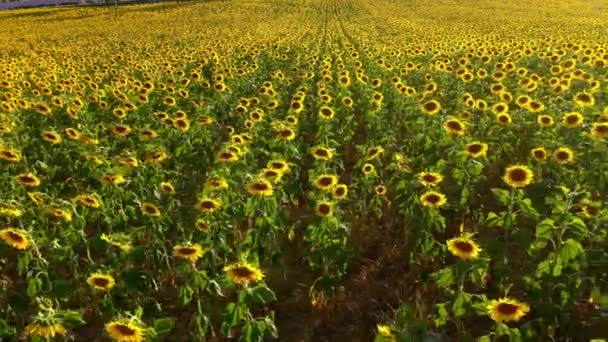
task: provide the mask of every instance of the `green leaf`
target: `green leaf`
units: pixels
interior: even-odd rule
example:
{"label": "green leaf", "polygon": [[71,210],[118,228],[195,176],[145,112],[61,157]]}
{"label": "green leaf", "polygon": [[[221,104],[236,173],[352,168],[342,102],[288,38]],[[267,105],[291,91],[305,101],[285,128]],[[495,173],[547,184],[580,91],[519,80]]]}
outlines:
{"label": "green leaf", "polygon": [[545,219],[539,223],[536,227],[536,232],[535,234],[537,238],[549,239],[552,235],[554,226],[554,221],[551,219]]}
{"label": "green leaf", "polygon": [[582,245],[577,241],[573,239],[567,239],[564,243],[559,249],[558,253],[561,259],[564,263],[568,263],[572,260],[579,256],[583,251]]}
{"label": "green leaf", "polygon": [[438,304],[434,306],[437,308],[437,313],[438,317],[434,319],[434,322],[437,327],[440,327],[446,324],[449,319],[449,315],[447,310],[446,308],[446,304]]}
{"label": "green leaf", "polygon": [[561,258],[558,257],[553,267],[553,270],[552,275],[555,277],[557,277],[561,275],[562,273],[562,263]]}
{"label": "green leaf", "polygon": [[583,220],[579,217],[572,215],[569,220],[568,225],[570,227],[572,232],[576,235],[580,237],[585,236],[588,234],[588,229],[586,225]]}
{"label": "green leaf", "polygon": [[467,311],[466,308],[470,302],[470,296],[464,292],[459,292],[453,304],[452,309],[453,312],[456,317],[461,317],[465,315]]}
{"label": "green leaf", "polygon": [[161,318],[153,321],[153,327],[157,334],[162,335],[167,334],[174,328],[175,324],[175,319],[171,318]]}
{"label": "green leaf", "polygon": [[536,278],[541,278],[543,275],[552,273],[551,272],[551,262],[549,259],[542,261],[537,265],[536,273],[535,271]]}
{"label": "green leaf", "polygon": [[519,202],[519,204],[520,208],[524,215],[528,217],[537,220],[540,216],[540,215],[537,210],[533,207],[531,200],[529,198],[525,198]]}
{"label": "green leaf", "polygon": [[491,190],[492,192],[500,203],[505,206],[509,205],[510,199],[510,192],[507,190],[502,189],[498,188],[492,188]]}
{"label": "green leaf", "polygon": [[484,335],[480,337],[477,340],[477,342],[491,342],[492,340],[491,335]]}
{"label": "green leaf", "polygon": [[268,304],[272,302],[277,300],[275,293],[269,288],[265,285],[259,285],[255,287],[248,290],[248,293],[251,298],[255,299],[256,304]]}
{"label": "green leaf", "polygon": [[455,280],[454,273],[452,268],[448,266],[448,267],[445,268],[433,274],[437,285],[441,288],[447,288],[453,284]]}

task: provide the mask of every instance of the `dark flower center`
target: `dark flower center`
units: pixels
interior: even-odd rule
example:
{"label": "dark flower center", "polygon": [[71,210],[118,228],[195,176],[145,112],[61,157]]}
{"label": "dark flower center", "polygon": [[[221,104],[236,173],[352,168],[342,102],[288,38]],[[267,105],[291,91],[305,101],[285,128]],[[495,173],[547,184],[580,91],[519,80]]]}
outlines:
{"label": "dark flower center", "polygon": [[541,120],[542,123],[545,124],[549,124],[551,122],[550,118],[546,117],[542,117]]}
{"label": "dark flower center", "polygon": [[462,128],[461,124],[455,121],[449,121],[448,120],[447,125],[450,130],[457,131],[461,131],[462,129]]}
{"label": "dark flower center", "polygon": [[330,177],[323,177],[319,180],[319,184],[322,186],[328,186],[332,184],[333,182],[332,178]]}
{"label": "dark flower center", "polygon": [[282,130],[280,136],[281,134],[281,136],[286,138],[291,136],[292,135],[292,131],[288,130]]}
{"label": "dark flower center", "polygon": [[426,182],[433,183],[437,180],[437,177],[433,175],[428,174],[423,176],[423,180]]}
{"label": "dark flower center", "polygon": [[201,207],[205,209],[211,209],[215,208],[215,204],[211,201],[206,200],[201,202]]}
{"label": "dark flower center", "polygon": [[504,123],[508,122],[509,118],[507,116],[503,115],[499,117],[499,121],[500,121]]}
{"label": "dark flower center", "polygon": [[595,129],[596,132],[602,134],[608,133],[608,126],[596,126]]}
{"label": "dark flower center", "polygon": [[268,186],[266,184],[262,183],[255,183],[252,185],[252,189],[256,191],[264,191],[268,189]]}
{"label": "dark flower center", "polygon": [[473,144],[468,146],[468,151],[473,154],[476,154],[482,151],[483,148],[481,144]]}
{"label": "dark flower center", "polygon": [[58,138],[55,135],[51,134],[45,134],[45,137],[49,140],[55,140]]}
{"label": "dark flower center", "polygon": [[538,150],[534,151],[534,156],[538,159],[543,159],[545,156],[545,152],[542,150]]}
{"label": "dark flower center", "polygon": [[435,110],[437,109],[437,105],[435,103],[431,102],[425,104],[424,107],[425,110],[430,112]]}
{"label": "dark flower center", "polygon": [[473,247],[471,243],[463,241],[458,241],[455,243],[455,247],[459,250],[466,253],[469,253],[473,251]]}
{"label": "dark flower center", "polygon": [[232,158],[233,154],[228,152],[224,152],[220,154],[220,158],[223,159],[228,159]]}
{"label": "dark flower center", "polygon": [[325,215],[329,214],[331,209],[329,205],[325,204],[320,204],[318,208],[319,212],[324,215]]}
{"label": "dark flower center", "polygon": [[439,202],[440,201],[440,197],[439,196],[434,194],[429,194],[431,195],[427,195],[425,199],[428,202],[434,204]]}
{"label": "dark flower center", "polygon": [[298,102],[294,102],[293,104],[292,102],[292,109],[296,110],[300,108],[301,106],[302,105]]}
{"label": "dark flower center", "polygon": [[17,243],[20,243],[24,241],[24,238],[20,235],[16,233],[12,232],[9,231],[7,234],[10,240],[11,240]]}
{"label": "dark flower center", "polygon": [[254,272],[247,267],[237,267],[231,270],[231,272],[236,276],[240,278],[251,278],[254,274]]}
{"label": "dark flower center", "polygon": [[584,102],[591,102],[591,99],[589,95],[585,94],[579,94],[577,97],[579,101]]}
{"label": "dark flower center", "polygon": [[371,149],[368,153],[368,156],[371,157],[375,156],[379,151],[377,148],[375,148]]}
{"label": "dark flower center", "polygon": [[136,333],[134,329],[132,329],[126,325],[120,324],[114,326],[116,330],[118,330],[119,333],[124,336],[132,336]]}
{"label": "dark flower center", "polygon": [[105,287],[109,285],[109,280],[105,278],[95,278],[92,280],[95,285],[101,287]]}
{"label": "dark flower center", "polygon": [[556,154],[557,159],[561,160],[565,160],[569,159],[569,153],[562,151],[561,151]]}
{"label": "dark flower center", "polygon": [[36,180],[32,177],[28,176],[22,176],[19,178],[21,182],[26,183],[34,183],[35,181]]}
{"label": "dark flower center", "polygon": [[340,187],[336,189],[335,193],[337,196],[341,196],[344,195],[345,191],[346,190],[342,187]]}
{"label": "dark flower center", "polygon": [[329,116],[328,117],[332,115],[333,114],[331,110],[329,109],[325,108],[321,110],[321,114],[325,116]]}
{"label": "dark flower center", "polygon": [[157,209],[155,207],[151,206],[147,206],[144,208],[147,213],[152,214],[156,213],[157,211]]}
{"label": "dark flower center", "polygon": [[520,169],[515,169],[510,172],[509,176],[511,179],[512,180],[518,182],[525,181],[527,178],[527,174],[524,170]]}
{"label": "dark flower center", "polygon": [[499,303],[497,307],[497,311],[504,315],[512,315],[516,313],[518,309],[518,306],[516,305],[511,304],[507,303]]}
{"label": "dark flower center", "polygon": [[184,247],[179,249],[179,253],[183,255],[191,255],[196,253],[196,249],[187,247]]}
{"label": "dark flower center", "polygon": [[575,115],[571,115],[567,117],[566,120],[568,124],[574,124],[578,123],[579,119],[579,117]]}
{"label": "dark flower center", "polygon": [[328,151],[323,149],[319,149],[315,151],[315,154],[318,156],[323,157],[327,157],[328,155]]}
{"label": "dark flower center", "polygon": [[271,164],[272,168],[277,169],[283,169],[285,166],[285,164],[278,162],[274,162]]}

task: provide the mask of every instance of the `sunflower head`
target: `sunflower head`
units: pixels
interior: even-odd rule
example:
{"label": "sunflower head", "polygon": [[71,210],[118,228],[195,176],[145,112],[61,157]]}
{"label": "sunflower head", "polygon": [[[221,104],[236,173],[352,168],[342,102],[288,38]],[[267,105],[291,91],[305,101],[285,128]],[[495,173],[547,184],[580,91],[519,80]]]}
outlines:
{"label": "sunflower head", "polygon": [[526,303],[520,302],[514,299],[506,298],[501,298],[503,299],[493,300],[489,303],[487,308],[489,317],[497,322],[507,322],[511,321],[515,322],[520,320],[522,318],[528,313],[530,308]]}
{"label": "sunflower head", "polygon": [[218,201],[213,199],[207,198],[201,198],[198,202],[196,206],[199,211],[206,213],[211,213],[216,211],[220,209],[222,204]]}
{"label": "sunflower head", "polygon": [[425,206],[431,208],[438,208],[446,204],[447,200],[446,196],[444,194],[434,191],[427,191],[420,196],[420,200],[423,206]]}
{"label": "sunflower head", "polygon": [[507,167],[503,176],[503,179],[506,184],[513,188],[519,188],[527,186],[532,183],[533,179],[533,173],[531,169],[526,166],[522,165],[512,165]]}
{"label": "sunflower head", "polygon": [[421,105],[421,110],[425,113],[429,115],[434,115],[438,113],[441,108],[440,103],[434,100],[433,100],[426,102]]}
{"label": "sunflower head", "polygon": [[375,172],[375,168],[374,165],[370,164],[371,163],[367,163],[363,165],[362,170],[363,174],[366,176],[373,174]]}
{"label": "sunflower head", "polygon": [[137,323],[132,320],[124,319],[120,319],[122,320],[113,321],[107,324],[105,328],[107,334],[114,340],[120,342],[141,342],[145,340],[145,331],[144,327]]}
{"label": "sunflower head", "polygon": [[459,237],[453,238],[446,242],[448,249],[452,254],[462,259],[467,260],[471,260],[477,258],[481,249],[476,243],[472,240],[470,235],[465,234]]}
{"label": "sunflower head", "polygon": [[317,176],[314,183],[315,187],[321,190],[327,191],[331,191],[331,190],[338,182],[338,177],[334,175],[327,174],[324,174]]}
{"label": "sunflower head", "polygon": [[272,185],[268,180],[261,178],[259,179],[253,180],[252,182],[248,184],[247,189],[248,192],[253,195],[262,196],[269,196],[273,195],[273,189]]}
{"label": "sunflower head", "polygon": [[574,128],[579,126],[583,124],[584,118],[581,113],[575,112],[571,112],[566,114],[563,118],[562,123],[565,127],[570,128]]}
{"label": "sunflower head", "polygon": [[333,190],[333,194],[334,198],[338,199],[342,199],[346,197],[348,193],[348,186],[344,184],[339,184],[335,186]]}
{"label": "sunflower head", "polygon": [[48,340],[60,336],[65,336],[67,332],[66,328],[62,324],[58,323],[42,322],[35,322],[27,325],[25,329],[25,333],[30,336],[38,336]]}
{"label": "sunflower head", "polygon": [[114,287],[116,282],[115,283],[115,278],[108,274],[102,273],[92,273],[87,279],[87,283],[92,287],[97,290],[103,291],[107,291]]}
{"label": "sunflower head", "polygon": [[488,149],[488,144],[477,141],[468,144],[465,146],[465,150],[466,154],[473,158],[476,158],[485,157],[487,153]]}
{"label": "sunflower head", "polygon": [[607,137],[608,137],[608,123],[606,122],[597,122],[592,125],[591,132],[592,137],[599,139],[603,139]]}
{"label": "sunflower head", "polygon": [[312,155],[316,160],[329,160],[333,158],[333,154],[331,150],[327,148],[319,146],[320,147],[316,147],[312,148],[310,152]]}
{"label": "sunflower head", "polygon": [[444,129],[447,133],[451,135],[456,136],[464,135],[465,131],[465,126],[463,122],[457,119],[448,119],[444,124]]}
{"label": "sunflower head", "polygon": [[558,163],[563,164],[568,164],[573,162],[574,160],[574,152],[569,148],[565,147],[561,147],[557,149],[556,149],[554,153],[553,154],[554,158]]}
{"label": "sunflower head", "polygon": [[16,249],[20,250],[24,250],[28,248],[31,244],[30,240],[29,235],[26,231],[18,229],[10,228],[5,228],[0,231],[0,239],[10,246]]}
{"label": "sunflower head", "polygon": [[261,281],[264,277],[263,273],[260,269],[253,265],[245,262],[238,263],[225,266],[223,269],[229,279],[234,283],[240,285],[247,285]]}
{"label": "sunflower head", "polygon": [[183,259],[189,261],[193,263],[197,261],[201,257],[202,257],[205,251],[199,244],[186,244],[182,245],[178,245],[174,246],[173,251],[173,255],[177,258]]}
{"label": "sunflower head", "polygon": [[151,217],[159,217],[161,214],[159,207],[152,203],[148,202],[144,202],[143,204],[142,202],[141,208],[143,215]]}
{"label": "sunflower head", "polygon": [[206,183],[206,187],[209,189],[213,191],[217,191],[222,190],[228,188],[228,184],[226,180],[222,178],[218,177],[213,177],[209,179],[208,179]]}
{"label": "sunflower head", "polygon": [[545,115],[539,115],[537,118],[537,123],[542,127],[549,127],[553,125],[554,124],[554,120],[552,116],[544,114]]}
{"label": "sunflower head", "polygon": [[433,172],[422,172],[417,175],[417,176],[420,183],[425,186],[428,187],[436,186],[437,185],[443,181],[443,177],[441,174]]}
{"label": "sunflower head", "polygon": [[16,176],[16,179],[18,183],[27,187],[35,187],[39,186],[41,182],[40,179],[33,174],[31,173],[24,173]]}
{"label": "sunflower head", "polygon": [[332,202],[324,201],[320,201],[316,203],[315,211],[318,216],[323,218],[332,216],[333,214],[334,209],[334,205]]}

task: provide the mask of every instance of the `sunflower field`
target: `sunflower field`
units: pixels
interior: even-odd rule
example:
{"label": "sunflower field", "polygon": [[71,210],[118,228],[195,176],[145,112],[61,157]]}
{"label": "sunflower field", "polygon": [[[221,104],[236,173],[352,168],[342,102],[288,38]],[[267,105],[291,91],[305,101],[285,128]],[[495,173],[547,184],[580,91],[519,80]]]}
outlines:
{"label": "sunflower field", "polygon": [[0,341],[9,341],[515,341],[604,341],[608,336],[608,5],[605,0],[442,0],[318,0],[246,1],[236,0],[117,6],[74,6],[0,12]]}

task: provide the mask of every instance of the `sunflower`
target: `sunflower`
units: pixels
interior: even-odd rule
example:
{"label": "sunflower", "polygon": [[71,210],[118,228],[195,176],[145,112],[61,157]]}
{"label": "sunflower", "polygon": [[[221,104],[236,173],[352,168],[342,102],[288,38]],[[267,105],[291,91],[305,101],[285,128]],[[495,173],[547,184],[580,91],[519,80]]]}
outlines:
{"label": "sunflower", "polygon": [[529,307],[526,303],[520,302],[516,300],[505,297],[501,299],[496,300],[492,300],[487,306],[488,314],[493,321],[499,322],[518,321],[529,312]]}
{"label": "sunflower", "polygon": [[22,173],[24,174],[20,174],[15,177],[18,183],[27,187],[36,187],[40,185],[41,183],[40,179],[33,174],[31,173]]}
{"label": "sunflower", "polygon": [[380,341],[396,341],[396,338],[392,331],[391,327],[387,325],[383,325],[379,324],[377,326],[377,335],[383,338],[381,339],[384,339]]}
{"label": "sunflower", "polygon": [[178,245],[174,246],[173,250],[173,254],[175,257],[189,261],[193,263],[197,261],[201,257],[202,257],[205,251],[199,244],[187,244],[185,245]]}
{"label": "sunflower", "polygon": [[169,182],[161,182],[160,184],[160,188],[163,193],[168,194],[175,194],[175,189],[173,185]]}
{"label": "sunflower", "polygon": [[503,125],[510,124],[512,121],[512,119],[510,115],[506,113],[502,113],[497,115],[496,116],[496,121],[500,124],[505,124]]}
{"label": "sunflower", "polygon": [[150,140],[153,139],[157,138],[159,134],[155,131],[150,129],[142,129],[140,132],[140,136],[144,139]]}
{"label": "sunflower", "polygon": [[589,107],[594,106],[595,102],[595,99],[593,95],[585,92],[578,92],[574,97],[574,101],[578,106],[583,107]]}
{"label": "sunflower", "polygon": [[159,207],[152,203],[146,202],[142,202],[141,207],[142,212],[145,216],[154,217],[159,217],[161,214]]}
{"label": "sunflower", "polygon": [[507,103],[500,102],[500,103],[495,104],[492,108],[492,112],[495,114],[507,113],[509,109],[509,107]]}
{"label": "sunflower", "polygon": [[23,214],[23,210],[17,207],[13,206],[0,206],[0,217],[4,216],[5,217],[21,217]]}
{"label": "sunflower", "polygon": [[470,143],[465,146],[465,153],[470,156],[470,157],[475,158],[485,157],[487,153],[488,149],[488,144],[477,141]]}
{"label": "sunflower", "polygon": [[50,207],[45,210],[45,214],[50,217],[54,219],[61,220],[65,222],[69,222],[72,221],[72,216],[73,216],[71,212],[57,207]]}
{"label": "sunflower", "polygon": [[465,126],[463,122],[457,119],[450,119],[445,122],[443,126],[445,131],[451,135],[457,136],[459,135],[463,135],[465,132]]}
{"label": "sunflower", "polygon": [[443,181],[443,177],[441,174],[432,172],[422,172],[417,175],[417,176],[420,183],[426,187],[430,187],[435,186],[442,182]]}
{"label": "sunflower", "polygon": [[574,160],[574,153],[570,148],[564,147],[559,147],[553,154],[553,156],[556,161],[561,164],[565,164],[572,163]]}
{"label": "sunflower", "polygon": [[268,180],[261,178],[259,179],[253,180],[252,182],[247,185],[247,190],[250,194],[254,195],[263,196],[272,196],[273,194],[273,189],[272,185]]}
{"label": "sunflower", "polygon": [[438,113],[441,108],[441,107],[440,103],[434,100],[425,103],[421,105],[421,110],[425,113],[429,115],[434,115]]}
{"label": "sunflower", "polygon": [[271,169],[280,173],[283,174],[287,173],[289,169],[289,164],[287,161],[279,159],[275,159],[277,160],[272,160],[267,163],[267,168]]}
{"label": "sunflower", "polygon": [[79,131],[73,128],[66,128],[64,131],[69,139],[75,140],[79,139],[81,134],[80,133]]}
{"label": "sunflower", "polygon": [[41,135],[42,139],[52,144],[58,144],[62,142],[62,138],[61,137],[57,132],[51,131],[44,131],[46,132],[42,132]]}
{"label": "sunflower", "polygon": [[335,113],[333,109],[327,106],[322,106],[319,110],[319,117],[322,119],[326,119],[324,120],[330,119],[334,117]]}
{"label": "sunflower", "polygon": [[239,285],[243,285],[247,286],[251,283],[255,283],[261,281],[264,277],[262,270],[251,264],[244,262],[237,263],[225,266],[223,269],[229,279],[234,283]]}
{"label": "sunflower", "polygon": [[128,251],[132,249],[131,242],[131,238],[127,234],[121,233],[107,234],[103,233],[100,237],[101,240],[105,241],[111,245],[117,247],[123,251]]}
{"label": "sunflower", "polygon": [[74,201],[84,206],[91,208],[96,209],[101,207],[101,203],[99,199],[96,196],[88,194],[82,194],[73,198],[73,202]]}
{"label": "sunflower", "polygon": [[362,171],[366,177],[367,176],[373,174],[375,171],[375,167],[371,164],[367,163],[363,165],[362,170]]}
{"label": "sunflower", "polygon": [[26,326],[25,331],[26,335],[41,337],[48,340],[52,339],[58,336],[65,336],[67,332],[66,328],[62,324],[58,323],[42,322],[38,322],[36,323],[31,323]]}
{"label": "sunflower", "polygon": [[103,291],[107,291],[114,287],[116,282],[114,277],[108,274],[102,273],[92,273],[87,279],[87,283],[92,287],[97,290]]}
{"label": "sunflower", "polygon": [[126,181],[125,177],[119,174],[109,174],[105,175],[100,178],[100,182],[105,185],[117,185],[125,183]]}
{"label": "sunflower", "polygon": [[600,139],[608,137],[608,123],[604,122],[597,122],[592,124],[591,133],[592,137],[596,138],[600,138]]}
{"label": "sunflower", "polygon": [[221,203],[217,200],[212,199],[208,198],[201,198],[197,203],[196,207],[199,211],[207,213],[211,213],[216,211],[220,209],[221,207]]}
{"label": "sunflower", "polygon": [[185,132],[189,130],[191,126],[190,121],[186,118],[179,118],[181,119],[176,119],[173,124],[174,127],[179,130],[183,132]]}
{"label": "sunflower", "polygon": [[222,190],[228,188],[228,184],[226,180],[222,178],[217,177],[213,177],[209,179],[208,179],[206,183],[206,187],[213,191],[217,191]]}
{"label": "sunflower", "polygon": [[119,136],[126,136],[131,133],[132,129],[129,125],[119,124],[117,125],[115,125],[112,130],[113,134]]}
{"label": "sunflower", "polygon": [[146,159],[147,162],[158,163],[162,162],[163,161],[168,158],[168,154],[166,152],[159,150],[158,150],[149,154]]}
{"label": "sunflower", "polygon": [[338,177],[334,175],[327,174],[323,174],[318,176],[315,180],[314,184],[316,188],[322,190],[327,191],[331,191],[338,182]]}
{"label": "sunflower", "polygon": [[239,160],[239,158],[237,154],[229,150],[225,150],[218,153],[217,160],[224,163],[234,162]]}
{"label": "sunflower", "polygon": [[365,157],[367,161],[368,160],[371,160],[376,158],[381,154],[385,151],[384,150],[382,147],[378,146],[377,147],[373,147],[368,150]]}
{"label": "sunflower", "polygon": [[212,124],[214,121],[214,119],[208,116],[202,116],[198,118],[197,123],[204,126]]}
{"label": "sunflower", "polygon": [[292,129],[288,128],[284,128],[278,131],[278,138],[284,140],[289,141],[293,140],[296,136],[295,132]]}
{"label": "sunflower", "polygon": [[542,127],[549,127],[553,125],[554,124],[554,120],[552,116],[544,114],[545,115],[539,115],[537,118],[537,123]]}
{"label": "sunflower", "polygon": [[130,156],[123,156],[118,158],[118,163],[122,165],[132,167],[136,167],[139,165],[139,161],[134,157]]}
{"label": "sunflower", "polygon": [[14,163],[21,161],[21,155],[18,151],[10,149],[7,149],[0,147],[0,159],[2,159],[11,162],[16,162]]}
{"label": "sunflower", "polygon": [[348,193],[348,186],[344,184],[339,184],[335,186],[333,190],[333,197],[337,199],[342,199],[346,197]]}
{"label": "sunflower", "polygon": [[296,126],[298,122],[298,118],[292,115],[290,115],[286,117],[285,120],[286,121],[288,125],[295,126]]}
{"label": "sunflower", "polygon": [[506,184],[513,188],[519,188],[524,187],[532,183],[533,179],[533,172],[527,166],[521,165],[512,165],[507,167],[503,176],[503,179]]}
{"label": "sunflower", "polygon": [[472,240],[470,234],[464,234],[464,235],[451,239],[446,242],[448,249],[452,254],[462,259],[467,260],[472,260],[478,257],[479,253],[482,249]]}
{"label": "sunflower", "polygon": [[210,226],[204,219],[200,218],[198,218],[195,223],[195,228],[199,231],[204,232],[208,232],[210,228]]}
{"label": "sunflower", "polygon": [[432,208],[437,208],[442,206],[446,204],[447,200],[445,195],[441,193],[434,191],[428,191],[423,194],[419,198],[423,205],[424,206]]}
{"label": "sunflower", "polygon": [[27,249],[30,245],[30,240],[29,235],[26,231],[19,229],[9,228],[5,228],[0,231],[0,239],[4,241],[7,244],[14,248],[19,250],[23,250]]}
{"label": "sunflower", "polygon": [[384,196],[386,194],[387,190],[385,186],[383,185],[377,185],[374,189],[376,194],[380,196]]}
{"label": "sunflower", "polygon": [[324,201],[318,201],[316,205],[315,210],[316,214],[321,217],[328,217],[333,215],[334,208],[334,204],[332,202]]}
{"label": "sunflower", "polygon": [[311,148],[310,152],[315,159],[318,160],[330,160],[333,158],[333,154],[331,150],[327,148],[319,146]]}
{"label": "sunflower", "polygon": [[548,154],[546,149],[542,147],[536,147],[538,148],[534,148],[531,150],[531,154],[534,159],[538,161],[543,161],[547,159],[547,156]]}
{"label": "sunflower", "polygon": [[574,128],[579,126],[583,124],[584,118],[580,113],[576,112],[570,112],[565,115],[562,121],[563,125],[569,128]]}
{"label": "sunflower", "polygon": [[113,321],[105,325],[105,329],[106,333],[116,342],[143,342],[145,339],[145,330],[141,325],[136,323],[131,320],[121,319],[122,320]]}

